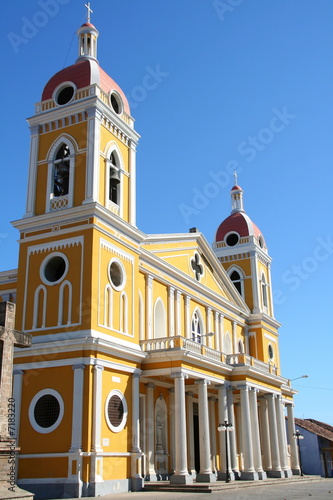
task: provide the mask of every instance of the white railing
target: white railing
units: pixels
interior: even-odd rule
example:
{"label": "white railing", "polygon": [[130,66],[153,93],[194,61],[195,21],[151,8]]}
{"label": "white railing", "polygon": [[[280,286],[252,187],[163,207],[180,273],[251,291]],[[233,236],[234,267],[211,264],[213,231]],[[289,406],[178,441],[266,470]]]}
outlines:
{"label": "white railing", "polygon": [[233,366],[250,366],[263,371],[277,375],[277,367],[271,363],[267,364],[253,357],[243,353],[231,354],[227,355],[221,352],[199,343],[181,336],[176,336],[174,337],[168,337],[152,339],[140,341],[141,349],[144,351],[148,352],[173,349],[182,350],[193,353],[195,355],[199,355],[218,362]]}

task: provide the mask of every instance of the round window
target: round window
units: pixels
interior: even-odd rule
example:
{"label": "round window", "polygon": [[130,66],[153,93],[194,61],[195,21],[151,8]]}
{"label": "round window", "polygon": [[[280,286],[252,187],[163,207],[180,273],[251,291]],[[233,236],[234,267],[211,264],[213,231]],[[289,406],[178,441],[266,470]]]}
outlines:
{"label": "round window", "polygon": [[271,344],[269,344],[268,348],[268,352],[269,358],[271,361],[274,357],[274,352],[273,348]]}
{"label": "round window", "polygon": [[32,400],[29,409],[29,417],[31,425],[37,432],[44,433],[49,433],[58,427],[63,417],[64,411],[64,406],[63,401],[59,393],[52,389],[45,389],[36,394]]}
{"label": "round window", "polygon": [[109,274],[110,280],[113,286],[116,290],[120,290],[124,287],[125,281],[125,270],[120,260],[116,259],[115,259],[111,261],[109,268]]}
{"label": "round window", "polygon": [[53,254],[45,259],[41,266],[41,270],[40,274],[42,279],[46,284],[53,285],[59,283],[63,279],[67,272],[68,268],[68,262],[66,257],[62,254]]}
{"label": "round window", "polygon": [[231,233],[227,235],[226,240],[226,244],[229,246],[235,246],[239,241],[239,235],[236,233]]}
{"label": "round window", "polygon": [[259,239],[259,245],[262,249],[264,246],[264,241],[262,236],[260,234]]}
{"label": "round window", "polygon": [[56,103],[57,104],[61,106],[66,104],[72,101],[74,97],[76,88],[73,83],[68,82],[70,83],[63,84],[59,87],[58,87],[54,93],[53,97]]}
{"label": "round window", "polygon": [[121,392],[117,390],[110,391],[110,393],[106,401],[105,412],[107,423],[110,429],[114,432],[119,432],[124,429],[127,419],[127,405],[126,400],[124,396]]}
{"label": "round window", "polygon": [[110,95],[110,103],[113,110],[118,114],[122,114],[123,108],[122,102],[121,98],[117,92],[113,91]]}

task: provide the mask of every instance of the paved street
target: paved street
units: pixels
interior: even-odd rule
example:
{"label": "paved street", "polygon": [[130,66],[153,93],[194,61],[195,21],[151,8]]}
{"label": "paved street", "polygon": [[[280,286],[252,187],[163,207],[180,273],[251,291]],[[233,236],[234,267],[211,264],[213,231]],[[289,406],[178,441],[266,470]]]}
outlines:
{"label": "paved street", "polygon": [[151,492],[127,493],[99,497],[99,500],[130,500],[232,500],[255,500],[259,499],[278,500],[303,500],[309,498],[316,500],[333,500],[333,479],[321,479],[308,481],[307,479],[302,479],[289,482],[280,481],[277,483],[264,485],[264,482],[256,483],[237,483],[230,489],[228,484],[226,490],[221,490],[211,493],[197,493],[193,494],[189,493]]}

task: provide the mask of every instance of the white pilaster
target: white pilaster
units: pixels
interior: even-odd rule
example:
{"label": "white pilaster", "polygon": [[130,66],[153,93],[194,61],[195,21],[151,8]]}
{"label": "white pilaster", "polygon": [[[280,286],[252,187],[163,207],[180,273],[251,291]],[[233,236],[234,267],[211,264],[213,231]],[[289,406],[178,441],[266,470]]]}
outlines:
{"label": "white pilaster", "polygon": [[84,383],[84,371],[85,367],[83,364],[73,365],[74,378],[73,383],[73,401],[72,424],[72,431],[71,446],[69,452],[72,453],[79,453],[82,449],[82,427],[83,405]]}
{"label": "white pilaster", "polygon": [[176,484],[190,484],[193,482],[193,478],[188,474],[187,459],[187,438],[186,425],[185,380],[185,376],[182,372],[173,374],[175,386],[175,412],[177,416],[175,420],[175,473],[170,477],[170,482]]}
{"label": "white pilaster", "polygon": [[152,312],[153,308],[152,299],[152,288],[153,278],[152,276],[147,274],[146,277],[146,302],[145,300],[146,306],[146,339],[152,339]]}
{"label": "white pilaster", "polygon": [[146,395],[147,409],[146,413],[147,417],[147,448],[147,470],[145,479],[148,481],[156,481],[157,479],[155,468],[155,430],[154,397],[154,393],[155,385],[151,383],[146,385]]}
{"label": "white pilaster", "polygon": [[235,353],[235,355],[238,351],[237,338],[237,323],[238,322],[234,321],[232,323],[232,337],[233,349],[233,353]]}
{"label": "white pilaster", "polygon": [[252,388],[249,392],[250,411],[251,417],[251,426],[253,445],[253,451],[254,467],[256,471],[259,475],[259,479],[266,479],[266,473],[263,471],[261,453],[261,448],[259,428],[258,409],[257,395],[258,391],[256,388]]}
{"label": "white pilaster", "polygon": [[[206,333],[210,333],[212,331],[211,326],[211,316],[212,308],[210,307],[206,307]],[[206,344],[205,340],[206,341],[208,338],[208,342],[207,342],[209,347],[212,347],[212,338],[210,337],[204,337],[204,344]]]}
{"label": "white pilaster", "polygon": [[181,334],[181,309],[180,304],[181,306],[180,300],[181,302],[181,293],[178,289],[176,292],[175,301],[175,335],[180,336]]}
{"label": "white pilaster", "polygon": [[14,375],[13,380],[13,397],[15,400],[15,431],[16,445],[19,446],[19,438],[21,410],[22,388],[23,379],[24,371],[20,370],[14,370],[13,375]]}
{"label": "white pilaster", "polygon": [[[26,207],[26,213],[24,216],[25,218],[34,216],[35,212],[35,206],[37,183],[37,164],[38,158],[39,136],[39,125],[35,125],[30,128],[31,135],[30,138],[30,157],[29,164],[28,185]],[[45,195],[49,197],[50,194],[49,191]]]}
{"label": "white pilaster", "polygon": [[174,336],[175,328],[174,312],[175,310],[174,295],[175,289],[169,285],[168,290],[168,321],[169,337],[170,337]]}
{"label": "white pilaster", "polygon": [[136,224],[136,145],[133,140],[130,141],[129,158],[129,192],[128,196],[129,200],[129,223],[135,226]]}
{"label": "white pilaster", "polygon": [[244,469],[242,472],[242,476],[246,479],[256,480],[260,478],[254,468],[253,451],[253,446],[251,428],[251,419],[249,399],[249,389],[247,385],[239,387],[240,391],[241,411],[242,439],[242,444],[244,464]]}
{"label": "white pilaster", "polygon": [[214,314],[214,320],[215,342],[215,350],[220,351],[220,328],[219,319],[220,315],[219,312],[215,311]]}
{"label": "white pilaster", "polygon": [[287,403],[288,429],[288,434],[290,447],[291,463],[291,468],[294,475],[300,475],[300,469],[296,438],[294,440],[294,435],[296,431],[295,429],[294,410],[294,405],[291,403]]}
{"label": "white pilaster", "polygon": [[187,339],[191,337],[191,327],[190,308],[190,300],[191,300],[190,296],[186,295],[185,298],[185,336]]}
{"label": "white pilaster", "polygon": [[132,437],[131,460],[131,476],[132,482],[131,487],[133,491],[141,491],[143,484],[141,469],[141,463],[142,453],[140,447],[140,402],[139,387],[140,377],[141,371],[138,370],[132,374]]}
{"label": "white pilaster", "polygon": [[208,398],[207,387],[207,379],[195,381],[198,386],[199,425],[199,432],[200,454],[200,471],[196,479],[197,482],[214,482],[216,478],[211,469],[210,437],[209,426]]}
{"label": "white pilaster", "polygon": [[170,453],[171,462],[170,467],[172,472],[176,471],[175,470],[175,421],[176,417],[175,412],[175,392],[174,388],[170,388],[169,391],[169,411],[170,427],[171,455]]}
{"label": "white pilaster", "polygon": [[220,330],[219,328],[220,346],[220,351],[223,352],[224,352],[224,316],[225,315],[221,314],[219,316]]}
{"label": "white pilaster", "polygon": [[92,428],[91,462],[90,481],[92,485],[103,482],[102,472],[103,470],[103,458],[98,454],[104,451],[103,450],[101,444],[101,432],[102,410],[102,376],[104,368],[95,364],[94,368],[93,407],[93,430]]}
{"label": "white pilaster", "polygon": [[284,473],[281,468],[280,459],[279,445],[278,436],[276,415],[275,398],[275,394],[267,394],[266,396],[268,408],[269,427],[269,431],[271,448],[271,455],[272,467],[271,471],[267,471],[268,477],[284,477]]}
{"label": "white pilaster", "polygon": [[88,128],[87,146],[87,150],[86,154],[87,158],[86,165],[86,196],[83,204],[85,204],[98,201],[99,176],[100,170],[100,143],[101,121],[102,113],[94,107],[87,110],[88,119],[87,130]]}
{"label": "white pilaster", "polygon": [[260,291],[259,283],[258,266],[257,259],[257,255],[255,252],[251,252],[251,261],[250,259],[251,265],[252,284],[253,302],[253,313],[259,313],[261,309],[260,308],[260,300],[259,289]]}
{"label": "white pilaster", "polygon": [[188,463],[189,471],[193,478],[196,478],[195,461],[194,436],[193,413],[193,392],[186,392],[186,416],[187,424],[188,458]]}

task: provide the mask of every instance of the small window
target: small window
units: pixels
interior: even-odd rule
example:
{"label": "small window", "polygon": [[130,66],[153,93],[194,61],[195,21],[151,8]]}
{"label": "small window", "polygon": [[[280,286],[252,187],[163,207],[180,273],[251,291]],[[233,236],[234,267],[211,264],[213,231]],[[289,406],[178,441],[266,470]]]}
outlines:
{"label": "small window", "polygon": [[126,400],[124,396],[119,390],[114,390],[110,392],[110,393],[106,401],[105,410],[105,414],[107,423],[109,428],[114,432],[119,432],[124,429],[127,421],[127,413],[128,413]]}
{"label": "small window", "polygon": [[240,238],[239,237],[238,233],[231,233],[229,234],[228,234],[225,241],[228,246],[234,246],[238,243]]}
{"label": "small window", "polygon": [[199,282],[204,273],[204,269],[202,264],[200,262],[200,257],[198,253],[195,253],[194,257],[191,260],[191,267],[195,275],[196,280]]}
{"label": "small window", "polygon": [[125,278],[126,276],[124,267],[122,263],[119,259],[114,259],[110,262],[109,267],[109,276],[111,283],[116,290],[118,291],[123,289],[125,284]]}
{"label": "small window", "polygon": [[54,162],[54,177],[53,196],[55,197],[64,196],[68,194],[69,186],[70,158],[70,152],[69,148],[66,144],[62,144],[59,148]]}
{"label": "small window", "polygon": [[262,295],[263,305],[266,309],[268,305],[267,298],[267,285],[264,274],[263,276],[262,274]]}
{"label": "small window", "polygon": [[268,355],[270,360],[273,360],[274,358],[274,350],[271,344],[269,344],[268,349]]}
{"label": "small window", "polygon": [[119,115],[122,114],[123,110],[123,106],[122,101],[120,96],[117,91],[112,91],[110,95],[110,103],[112,108],[115,112],[115,113]]}
{"label": "small window", "polygon": [[194,312],[193,318],[192,319],[191,328],[192,340],[196,342],[201,343],[202,341],[201,334],[202,336],[202,328],[200,320],[200,318],[197,312]]}
{"label": "small window", "polygon": [[75,85],[70,83],[65,83],[67,84],[62,84],[54,93],[53,97],[56,103],[60,106],[64,105],[72,101],[74,97],[76,89]]}
{"label": "small window", "polygon": [[42,280],[45,284],[52,285],[58,284],[65,276],[68,270],[68,261],[65,255],[58,253],[54,253],[47,257],[43,262],[40,269],[40,275]]}
{"label": "small window", "polygon": [[58,392],[52,389],[44,389],[35,395],[30,404],[29,411],[29,419],[32,426],[36,431],[44,434],[49,433],[56,429],[59,425],[63,417],[64,411],[64,406],[62,398]]}

